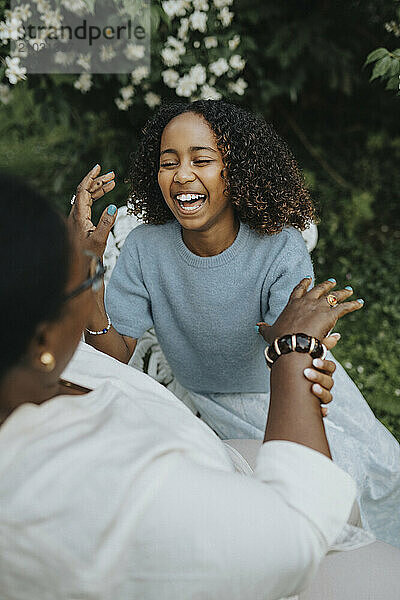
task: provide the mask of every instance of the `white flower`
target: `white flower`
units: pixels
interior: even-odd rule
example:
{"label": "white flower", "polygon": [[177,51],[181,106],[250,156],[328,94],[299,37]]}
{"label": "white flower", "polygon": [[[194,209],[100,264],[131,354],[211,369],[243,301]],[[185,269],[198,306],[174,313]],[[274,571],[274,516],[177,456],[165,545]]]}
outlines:
{"label": "white flower", "polygon": [[394,392],[397,397],[399,397],[400,395],[400,389],[396,388]]}
{"label": "white flower", "polygon": [[168,47],[165,47],[161,52],[161,56],[163,61],[166,66],[171,67],[179,64],[180,60],[179,55],[176,51]]}
{"label": "white flower", "polygon": [[206,31],[207,25],[207,13],[198,11],[194,11],[190,16],[189,18],[189,22],[192,29],[193,30],[197,30],[204,33]]}
{"label": "white flower", "polygon": [[124,100],[120,98],[116,98],[115,101],[116,106],[117,104],[118,109],[123,111],[127,111],[132,104],[132,101],[130,100]]}
{"label": "white flower", "polygon": [[85,4],[84,0],[62,0],[61,4],[68,10],[77,14],[80,15],[86,12],[87,8]]}
{"label": "white flower", "polygon": [[100,60],[103,62],[108,62],[115,58],[116,54],[116,53],[113,47],[111,46],[102,45],[100,49]]}
{"label": "white flower", "polygon": [[214,36],[209,36],[204,38],[204,44],[207,49],[210,49],[218,46],[218,41],[216,37]]}
{"label": "white flower", "polygon": [[166,44],[166,46],[170,47],[180,55],[186,54],[185,53],[185,46],[181,40],[177,39],[172,36],[168,36]]}
{"label": "white flower", "polygon": [[184,97],[190,97],[197,87],[195,82],[193,80],[190,75],[186,74],[179,80],[176,90],[176,95]]}
{"label": "white flower", "polygon": [[214,100],[218,100],[222,98],[222,95],[213,87],[207,84],[206,84],[202,87],[201,94],[201,98],[207,100],[207,99]]}
{"label": "white flower", "polygon": [[236,34],[235,36],[228,41],[228,45],[230,50],[233,51],[239,46],[241,40],[240,36]]}
{"label": "white flower", "polygon": [[131,72],[131,76],[132,82],[136,85],[138,84],[149,75],[149,70],[147,66],[142,65],[137,67]]}
{"label": "white flower", "polygon": [[207,11],[209,10],[209,6],[207,0],[193,0],[192,2],[195,10],[203,11]]}
{"label": "white flower", "polygon": [[216,8],[223,8],[223,7],[232,5],[233,1],[234,0],[213,0],[214,4]]}
{"label": "white flower", "polygon": [[29,4],[24,4],[26,5],[22,5],[15,7],[14,12],[15,15],[23,21],[25,21],[29,19],[32,15]]}
{"label": "white flower", "polygon": [[230,12],[228,8],[226,6],[220,10],[218,14],[218,18],[219,18],[224,28],[230,25],[234,14],[234,13]]}
{"label": "white flower", "polygon": [[189,27],[189,19],[187,18],[182,18],[180,21],[180,26],[177,33],[177,37],[181,40],[186,40]]}
{"label": "white flower", "polygon": [[165,85],[166,85],[171,88],[175,88],[177,84],[179,79],[179,75],[178,72],[172,69],[168,69],[162,72],[162,77]]}
{"label": "white flower", "polygon": [[221,57],[216,61],[209,64],[209,71],[218,77],[222,75],[228,71],[229,70],[229,66],[226,60],[226,59]]}
{"label": "white flower", "polygon": [[186,13],[186,9],[189,8],[190,4],[187,0],[167,0],[162,3],[162,8],[170,18],[174,18],[176,16],[184,16]]}
{"label": "white flower", "polygon": [[6,76],[11,84],[15,85],[20,80],[26,79],[26,68],[20,66],[20,59],[17,57],[12,58],[8,56],[4,59],[7,67],[5,73]]}
{"label": "white flower", "polygon": [[3,104],[7,104],[10,102],[11,98],[11,91],[9,87],[5,84],[0,84],[0,102]]}
{"label": "white flower", "polygon": [[128,60],[137,60],[143,58],[145,53],[145,48],[143,45],[139,45],[131,43],[129,43],[124,50],[124,53]]}
{"label": "white flower", "polygon": [[56,51],[54,58],[54,62],[61,65],[66,66],[73,64],[74,60],[74,53],[68,53],[60,51]]}
{"label": "white flower", "polygon": [[6,22],[0,22],[0,39],[3,45],[7,44],[9,38],[8,29],[5,23]]}
{"label": "white flower", "polygon": [[13,16],[9,19],[7,19],[5,24],[7,31],[7,35],[9,39],[15,41],[19,39],[24,36],[24,29],[22,25],[22,21],[18,18]]}
{"label": "white flower", "polygon": [[130,100],[134,94],[134,90],[133,86],[127,86],[120,89],[120,93],[124,101]]}
{"label": "white flower", "polygon": [[89,52],[88,54],[84,55],[83,54],[79,54],[77,61],[76,59],[76,64],[86,71],[89,71],[91,67],[91,56]]}
{"label": "white flower", "polygon": [[365,371],[364,370],[363,366],[358,366],[357,368],[357,372],[360,374],[361,374]]}
{"label": "white flower", "polygon": [[161,97],[158,95],[150,91],[144,96],[144,99],[146,103],[150,108],[154,108],[158,105],[159,105],[161,101]]}
{"label": "white flower", "polygon": [[51,7],[49,2],[46,0],[36,0],[37,10],[41,13],[43,13],[47,11],[50,11]]}
{"label": "white flower", "polygon": [[344,363],[345,368],[348,369],[352,369],[353,366],[351,362],[348,361]]}
{"label": "white flower", "polygon": [[246,63],[244,59],[239,55],[236,54],[231,57],[229,61],[230,66],[234,69],[240,71],[244,69]]}
{"label": "white flower", "polygon": [[79,77],[74,83],[74,87],[83,93],[85,93],[89,91],[93,84],[92,82],[92,78],[91,74],[87,73],[82,73]]}
{"label": "white flower", "polygon": [[238,78],[236,82],[229,82],[228,87],[229,91],[238,95],[242,96],[248,86],[248,83],[242,78]]}
{"label": "white flower", "polygon": [[206,79],[206,70],[202,65],[198,64],[194,65],[196,66],[191,67],[189,74],[193,81],[198,85],[202,85],[205,83]]}
{"label": "white flower", "polygon": [[42,19],[45,24],[46,27],[53,27],[57,29],[61,27],[63,17],[61,15],[59,9],[58,9],[54,11],[48,10],[44,11],[42,15]]}

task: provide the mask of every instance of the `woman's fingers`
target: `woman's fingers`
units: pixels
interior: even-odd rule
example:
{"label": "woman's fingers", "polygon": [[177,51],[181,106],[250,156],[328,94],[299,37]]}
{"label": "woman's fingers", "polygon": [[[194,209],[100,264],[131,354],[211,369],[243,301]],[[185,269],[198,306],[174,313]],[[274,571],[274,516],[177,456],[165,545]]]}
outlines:
{"label": "woman's fingers", "polygon": [[335,372],[336,368],[336,366],[335,362],[326,359],[316,358],[317,359],[313,359],[313,366],[318,370],[331,375]]}
{"label": "woman's fingers", "polygon": [[334,333],[330,335],[329,335],[322,340],[322,342],[326,347],[329,350],[333,349],[336,345],[340,339],[341,337],[340,333]]}
{"label": "woman's fingers", "polygon": [[311,388],[312,392],[319,400],[321,404],[327,404],[331,402],[332,400],[332,395],[329,390],[316,383],[314,383]]}
{"label": "woman's fingers", "polygon": [[328,408],[326,407],[321,406],[321,414],[324,419],[327,416],[328,412]]}
{"label": "woman's fingers", "polygon": [[319,390],[319,388],[323,388],[329,391],[333,386],[333,380],[332,376],[316,370],[310,368],[304,369],[304,374],[307,379],[317,385]]}
{"label": "woman's fingers", "polygon": [[311,276],[301,280],[298,285],[294,288],[290,296],[290,297],[289,301],[294,299],[303,297],[312,281],[312,277]]}

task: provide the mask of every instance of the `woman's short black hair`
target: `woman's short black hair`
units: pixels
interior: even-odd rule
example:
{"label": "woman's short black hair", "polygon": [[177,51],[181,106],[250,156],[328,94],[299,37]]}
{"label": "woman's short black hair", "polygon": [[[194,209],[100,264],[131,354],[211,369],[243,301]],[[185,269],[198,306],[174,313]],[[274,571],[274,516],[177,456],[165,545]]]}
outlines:
{"label": "woman's short black hair", "polygon": [[260,233],[269,234],[279,233],[284,226],[291,225],[303,231],[315,218],[314,208],[299,168],[287,144],[265,120],[237,106],[221,100],[200,100],[188,104],[182,103],[164,104],[145,125],[137,151],[132,157],[130,169],[130,197],[128,201],[129,212],[141,217],[146,223],[162,224],[175,218],[163,198],[157,179],[159,164],[161,136],[166,125],[176,116],[189,112],[199,114],[207,121],[214,133],[226,168],[226,175],[221,172],[226,181],[225,192],[229,197],[239,218]]}
{"label": "woman's short black hair", "polygon": [[8,369],[20,362],[24,355],[39,323],[55,319],[60,315],[63,302],[63,296],[68,277],[70,250],[70,244],[65,220],[39,194],[14,177],[0,173],[1,214],[0,219],[0,313],[1,317],[0,334],[1,359],[0,364],[0,379],[4,376]]}

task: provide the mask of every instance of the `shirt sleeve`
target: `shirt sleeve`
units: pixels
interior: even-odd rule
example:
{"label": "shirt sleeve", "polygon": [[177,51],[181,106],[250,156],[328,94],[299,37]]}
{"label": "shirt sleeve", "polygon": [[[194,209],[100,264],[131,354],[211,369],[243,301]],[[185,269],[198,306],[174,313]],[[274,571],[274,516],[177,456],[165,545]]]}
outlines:
{"label": "shirt sleeve", "polygon": [[308,276],[312,276],[313,280],[309,287],[312,287],[314,280],[314,274],[312,262],[304,241],[299,231],[292,229],[287,234],[289,236],[289,241],[277,260],[277,264],[273,272],[273,276],[265,281],[262,293],[262,304],[263,320],[270,325],[274,323],[286,305],[293,289],[302,279]]}
{"label": "shirt sleeve", "polygon": [[106,289],[105,302],[107,311],[110,317],[112,324],[119,333],[136,339],[141,337],[143,333],[153,326],[150,296],[144,282],[141,266],[139,253],[135,237],[138,230],[134,230],[128,237],[123,246]]}
{"label": "shirt sleeve", "polygon": [[[309,584],[328,548],[346,523],[355,497],[355,485],[352,479],[331,461],[320,453],[295,443],[282,441],[264,443],[259,453],[254,477],[207,468],[182,455],[174,455],[174,465],[169,464],[156,496],[147,508],[137,532],[139,539],[146,540],[146,553],[139,571],[146,574],[146,582],[153,581],[155,595],[158,591],[165,600],[190,596],[215,600],[228,597],[232,600],[278,598],[297,594]],[[154,544],[148,546],[148,539],[154,539]]]}

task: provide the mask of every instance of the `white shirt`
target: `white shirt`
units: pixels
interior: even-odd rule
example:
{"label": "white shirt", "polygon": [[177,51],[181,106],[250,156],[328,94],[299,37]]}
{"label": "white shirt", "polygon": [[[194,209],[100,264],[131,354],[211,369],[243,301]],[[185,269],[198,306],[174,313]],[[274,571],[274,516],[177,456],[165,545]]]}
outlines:
{"label": "white shirt", "polygon": [[346,523],[355,497],[355,485],[352,479],[322,454],[294,442],[270,441],[261,447],[253,477],[236,472],[225,446],[208,426],[199,420],[176,397],[151,378],[82,344],[62,377],[95,390],[82,396],[59,396],[40,405],[25,404],[16,409],[0,428],[0,595],[2,600],[131,600],[214,600],[271,600],[298,593],[309,583],[326,551]]}

